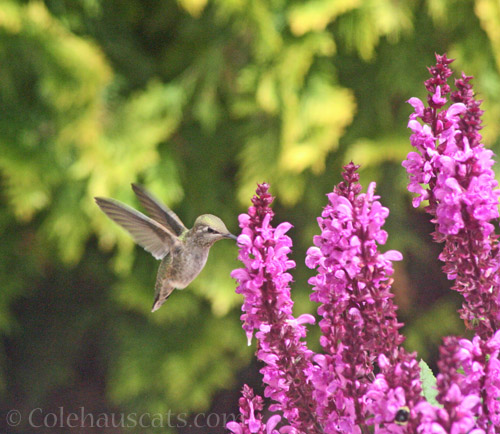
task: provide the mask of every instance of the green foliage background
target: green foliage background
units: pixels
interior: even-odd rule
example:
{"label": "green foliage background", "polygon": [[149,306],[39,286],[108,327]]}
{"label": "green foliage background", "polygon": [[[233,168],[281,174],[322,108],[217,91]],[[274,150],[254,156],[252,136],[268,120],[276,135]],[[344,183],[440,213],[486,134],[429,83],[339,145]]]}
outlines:
{"label": "green foliage background", "polygon": [[[430,243],[428,218],[412,208],[405,188],[406,176],[400,164],[410,148],[406,126],[410,107],[404,102],[412,96],[425,97],[424,81],[436,51],[457,59],[453,68],[475,76],[475,90],[484,101],[484,142],[498,151],[500,141],[500,5],[497,0],[307,0],[50,0],[42,1],[0,0],[0,234],[0,390],[2,410],[64,405],[99,409],[144,412],[206,412],[222,389],[239,389],[252,355],[239,322],[240,297],[236,295],[229,271],[237,266],[237,248],[227,241],[215,245],[204,273],[185,291],[176,293],[160,311],[150,314],[157,263],[96,208],[92,196],[112,197],[137,206],[129,183],[138,181],[167,202],[189,226],[200,213],[217,214],[237,233],[237,215],[247,208],[257,182],[268,181],[276,197],[277,221],[292,221],[297,267],[293,289],[297,314],[316,309],[309,301],[304,255],[317,229],[315,221],[326,201],[325,196],[340,179],[341,166],[352,159],[362,166],[362,183],[376,180],[383,203],[390,208],[388,248],[399,248],[407,259],[397,267],[394,286],[410,347],[431,360],[442,335],[462,332],[455,313],[458,300],[449,294],[436,257],[440,248]],[[313,331],[309,340],[314,347],[318,338]]]}

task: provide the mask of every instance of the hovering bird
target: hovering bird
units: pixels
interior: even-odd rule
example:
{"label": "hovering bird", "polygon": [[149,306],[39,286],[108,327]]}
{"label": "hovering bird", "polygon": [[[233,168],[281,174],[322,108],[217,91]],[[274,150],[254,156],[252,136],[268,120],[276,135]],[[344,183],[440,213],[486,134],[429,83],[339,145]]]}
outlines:
{"label": "hovering bird", "polygon": [[95,197],[96,203],[107,216],[128,231],[137,243],[161,262],[157,275],[155,290],[155,295],[152,312],[158,310],[171,294],[174,289],[182,289],[189,285],[201,271],[205,265],[208,257],[210,247],[217,241],[226,238],[237,240],[236,236],[230,233],[221,219],[213,215],[205,214],[198,217],[195,222],[193,228],[187,229],[176,214],[139,185],[132,184],[132,189],[151,218],[125,204],[114,199]]}

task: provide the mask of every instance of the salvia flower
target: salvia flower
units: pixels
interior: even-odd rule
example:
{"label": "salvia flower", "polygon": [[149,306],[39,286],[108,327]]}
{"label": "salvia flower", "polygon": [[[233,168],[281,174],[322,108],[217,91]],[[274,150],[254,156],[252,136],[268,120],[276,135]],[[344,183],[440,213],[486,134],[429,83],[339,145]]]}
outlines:
{"label": "salvia flower", "polygon": [[419,423],[415,409],[423,400],[421,395],[422,389],[420,378],[420,369],[414,354],[407,353],[402,347],[390,353],[390,358],[383,354],[378,355],[378,364],[380,371],[376,376],[375,380],[369,383],[364,399],[366,407],[373,418],[368,418],[369,425],[375,425],[375,432],[379,434],[414,433]]}
{"label": "salvia flower", "polygon": [[[396,311],[390,290],[391,280],[389,276],[393,273],[392,261],[403,259],[398,251],[378,252],[378,246],[386,243],[387,234],[382,228],[389,211],[382,206],[374,192],[375,184],[371,183],[366,194],[362,194],[356,165],[351,163],[344,167],[344,180],[328,197],[329,202],[318,221],[322,233],[314,238],[315,247],[308,249],[306,261],[308,267],[317,269],[318,274],[308,281],[313,287],[312,300],[321,304],[317,311],[322,317],[319,324],[322,332],[321,343],[326,353],[314,357],[315,365],[311,372],[310,380],[315,387],[315,398],[318,404],[318,411],[327,432],[361,432],[359,427],[367,421],[369,415],[375,415],[371,423],[386,427],[396,419],[396,415],[402,407],[412,406],[420,400],[419,369],[414,357],[400,348],[403,339],[398,330],[401,326],[396,317]],[[381,373],[373,383],[374,365],[377,360]],[[389,432],[403,432],[399,425],[398,430]]]}
{"label": "salvia flower", "polygon": [[231,276],[237,280],[239,285],[236,291],[244,296],[242,322],[250,343],[254,330],[258,341],[257,356],[265,365],[261,370],[266,387],[265,396],[275,401],[270,411],[281,411],[291,427],[302,432],[312,433],[321,431],[313,411],[312,387],[307,381],[307,374],[311,366],[312,353],[302,340],[306,334],[305,323],[314,323],[314,317],[307,314],[295,319],[292,314],[293,303],[290,296],[289,283],[293,277],[286,271],[296,265],[288,257],[292,243],[286,233],[292,226],[288,223],[282,223],[274,229],[271,224],[273,213],[270,206],[273,199],[268,192],[268,184],[260,184],[257,189],[257,194],[252,200],[253,204],[247,214],[241,214],[239,220],[242,231],[238,239],[240,247],[239,258],[245,267],[233,271]]}
{"label": "salvia flower", "polygon": [[[418,98],[410,98],[409,103],[415,108],[407,126],[412,130],[411,141],[417,152],[411,152],[403,164],[410,176],[409,190],[418,194],[414,200],[414,206],[418,206],[422,200],[429,200],[426,210],[433,216],[433,221],[436,225],[435,240],[446,243],[440,258],[445,264],[443,268],[449,279],[455,279],[454,289],[462,293],[465,299],[461,315],[468,325],[484,338],[490,337],[500,327],[500,291],[498,245],[492,221],[499,217],[497,204],[499,193],[492,169],[493,153],[481,144],[481,117],[480,102],[475,100],[470,81],[472,77],[465,76],[455,81],[456,91],[452,92],[447,80],[452,73],[448,65],[453,61],[437,54],[437,65],[429,69],[432,77],[426,81],[428,108]],[[454,103],[446,108],[448,95]]]}
{"label": "salvia flower", "polygon": [[437,377],[438,394],[437,399],[442,407],[435,407],[424,401],[417,407],[417,411],[421,417],[419,432],[424,434],[440,432],[447,433],[467,434],[498,433],[500,428],[500,374],[499,369],[500,331],[497,331],[493,337],[485,343],[478,335],[471,340],[450,337],[446,338],[443,345],[440,349],[440,360],[438,364],[440,371]]}
{"label": "salvia flower", "polygon": [[234,434],[278,434],[278,432],[275,428],[281,420],[281,416],[277,415],[271,416],[266,423],[263,422],[261,413],[264,408],[263,399],[259,396],[254,394],[253,390],[245,384],[242,391],[242,396],[239,400],[240,415],[241,421],[229,421],[226,426]]}

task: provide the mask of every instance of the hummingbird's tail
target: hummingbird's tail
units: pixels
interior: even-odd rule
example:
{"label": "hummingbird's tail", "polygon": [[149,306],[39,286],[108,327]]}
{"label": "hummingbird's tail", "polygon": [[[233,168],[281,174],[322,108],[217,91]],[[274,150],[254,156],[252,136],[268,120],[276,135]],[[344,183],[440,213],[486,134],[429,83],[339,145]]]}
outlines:
{"label": "hummingbird's tail", "polygon": [[165,302],[171,294],[175,288],[171,287],[166,287],[168,288],[164,288],[155,295],[155,297],[152,308],[152,312],[154,312],[160,308]]}
{"label": "hummingbird's tail", "polygon": [[159,267],[155,287],[155,296],[152,308],[152,313],[159,309],[168,298],[175,288],[172,283],[168,277],[168,269],[171,264],[172,259],[171,255],[167,255],[167,257],[162,260]]}
{"label": "hummingbird's tail", "polygon": [[160,300],[159,295],[160,294],[158,294],[154,301],[151,312],[155,312],[157,310],[161,307],[165,300]]}
{"label": "hummingbird's tail", "polygon": [[162,299],[160,298],[160,294],[158,294],[155,298],[155,300],[154,300],[151,312],[154,312],[159,309],[166,300],[166,298]]}

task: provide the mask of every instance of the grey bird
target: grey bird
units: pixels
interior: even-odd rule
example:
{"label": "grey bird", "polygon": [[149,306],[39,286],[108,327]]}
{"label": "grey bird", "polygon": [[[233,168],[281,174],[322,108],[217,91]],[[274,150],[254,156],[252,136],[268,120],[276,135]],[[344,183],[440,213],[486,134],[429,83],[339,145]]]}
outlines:
{"label": "grey bird", "polygon": [[144,208],[150,217],[115,199],[95,197],[96,203],[107,216],[128,231],[137,243],[161,262],[158,270],[155,288],[155,295],[152,312],[158,310],[171,294],[174,289],[182,289],[188,286],[197,276],[206,264],[210,248],[216,241],[226,238],[236,240],[236,236],[230,233],[221,219],[213,215],[205,214],[198,217],[195,222],[193,228],[187,229],[177,215],[165,205],[160,202],[141,186],[132,183],[132,188]]}

